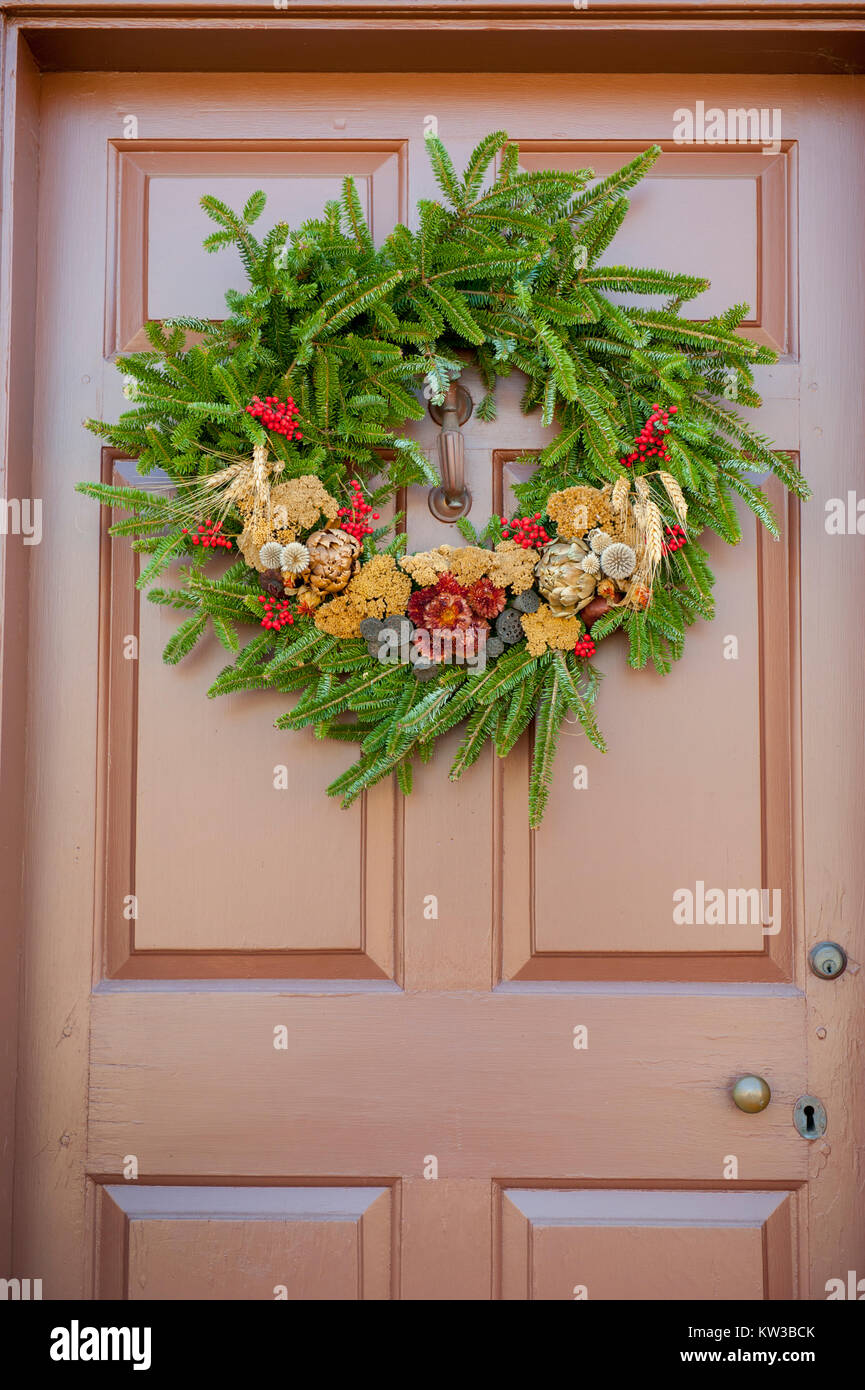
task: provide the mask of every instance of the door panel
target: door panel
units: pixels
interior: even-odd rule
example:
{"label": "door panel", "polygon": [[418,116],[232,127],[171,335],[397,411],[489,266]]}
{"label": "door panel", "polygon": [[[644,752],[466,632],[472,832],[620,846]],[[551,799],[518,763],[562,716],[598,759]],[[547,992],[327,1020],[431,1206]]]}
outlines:
{"label": "door panel", "polygon": [[[176,625],[175,610],[145,602],[135,584],[140,567],[130,547],[115,545],[108,533],[113,517],[106,511],[101,519],[103,555],[100,732],[101,752],[99,870],[103,891],[104,965],[109,978],[298,977],[383,979],[393,977],[396,911],[395,788],[386,784],[372,790],[355,816],[344,815],[325,789],[344,767],[344,751],[308,736],[292,748],[286,736],[272,727],[287,701],[243,692],[208,702],[202,697],[226,663],[219,644],[198,648],[181,667],[165,666],[160,656]],[[142,484],[132,462],[119,462],[111,449],[102,451],[104,477]],[[324,844],[339,874],[321,874],[321,852]],[[214,862],[214,846],[222,845],[223,864]]]}
{"label": "door panel", "polygon": [[380,242],[404,215],[406,155],[404,141],[327,141],[221,140],[149,141],[136,139],[109,140],[109,247],[106,301],[111,313],[106,342],[106,353],[148,350],[145,322],[178,314],[217,319],[224,314],[224,290],[242,283],[242,265],[234,248],[216,257],[202,255],[201,245],[207,220],[197,202],[205,191],[239,209],[259,187],[267,193],[270,223],[285,219],[293,226],[321,213],[325,201],[340,198],[342,177],[350,173],[355,179],[364,213],[376,240]]}
{"label": "door panel", "polygon": [[[784,1192],[565,1191],[510,1191],[503,1193],[502,1297],[509,1299],[718,1300],[740,1301],[791,1298],[791,1225],[794,1197]],[[649,1267],[654,1272],[650,1283],[645,1276]]]}
{"label": "door panel", "polygon": [[[716,619],[687,633],[688,656],[667,677],[626,667],[622,637],[605,643],[594,664],[605,674],[598,714],[610,750],[602,755],[582,737],[579,725],[565,728],[549,803],[551,812],[536,835],[525,828],[524,806],[530,767],[528,739],[500,776],[505,835],[503,908],[504,978],[616,978],[626,962],[631,979],[790,979],[797,906],[791,849],[799,835],[787,774],[793,742],[791,694],[798,684],[798,504],[772,479],[765,489],[783,523],[783,542],[775,542],[741,509],[742,538],[731,566],[722,541],[708,540],[712,565],[725,575],[716,590]],[[694,912],[683,922],[676,894],[685,889],[694,894]],[[504,485],[526,472],[505,458]],[[707,909],[704,901],[722,883],[725,902]],[[571,846],[562,845],[561,825],[574,826]],[[603,872],[618,856],[626,873]]]}
{"label": "door panel", "polygon": [[99,1298],[141,1300],[327,1300],[383,1299],[391,1295],[391,1193],[384,1188],[121,1187],[107,1185],[101,1189]]}
{"label": "door panel", "polygon": [[[783,354],[796,351],[797,295],[795,223],[798,193],[797,144],[781,140],[777,151],[750,150],[737,144],[683,147],[656,135],[663,152],[646,178],[631,192],[631,209],[611,248],[616,253],[607,263],[634,266],[655,266],[708,278],[711,286],[689,303],[688,317],[707,318],[737,303],[748,302],[751,311],[742,328],[745,335]],[[605,142],[548,140],[520,141],[523,167],[528,169],[593,167],[598,177],[606,177],[646,146],[622,141]],[[662,300],[651,296],[644,299],[647,306],[657,307]]]}
{"label": "door panel", "polygon": [[[120,1172],[127,1153],[137,1156],[141,1180],[179,1180],[199,1170],[218,1176],[389,1179],[422,1173],[432,1155],[442,1178],[517,1176],[528,1182],[580,1178],[721,1180],[727,1155],[738,1155],[741,1180],[806,1179],[810,1149],[790,1123],[801,1062],[803,1001],[781,987],[753,996],[716,985],[717,994],[693,994],[671,984],[646,994],[632,986],[576,995],[512,985],[484,994],[365,991],[324,996],[318,982],[313,989],[229,992],[224,989],[101,990],[93,1000],[90,1163],[102,1177]],[[729,1088],[756,1055],[776,1099],[758,1116],[745,1115],[730,1102]],[[706,1039],[706,1015],[723,1018],[725,1034]],[[575,1027],[585,1028],[587,1047],[574,1048]],[[275,1030],[285,1028],[289,1046],[274,1047]]]}
{"label": "door panel", "polygon": [[[861,430],[862,341],[843,315],[863,290],[857,233],[865,212],[854,179],[862,121],[859,87],[820,79],[543,77],[223,77],[218,106],[198,76],[52,75],[43,78],[37,357],[57,392],[36,411],[36,489],[54,523],[34,580],[29,749],[34,834],[25,879],[29,916],[21,1093],[27,1097],[19,1135],[18,1242],[28,1271],[41,1270],[46,1296],[272,1298],[465,1298],[665,1297],[821,1297],[825,1280],[852,1267],[863,1216],[853,1187],[855,1115],[849,1065],[853,971],[829,985],[808,975],[806,948],[828,934],[861,954],[861,746],[854,720],[863,698],[856,630],[864,558],[852,537],[826,540],[823,503],[852,487],[850,433]],[[260,185],[273,195],[265,217],[301,221],[352,171],[379,240],[419,197],[434,196],[422,138],[431,112],[457,163],[485,131],[504,125],[522,145],[524,168],[593,165],[601,176],[656,139],[665,151],[607,259],[690,268],[713,278],[695,313],[752,298],[749,334],[782,350],[777,366],[761,370],[759,427],[800,457],[817,497],[801,510],[775,490],[783,531],[776,545],[747,523],[738,549],[715,546],[717,622],[691,631],[686,659],[668,679],[628,670],[616,638],[603,646],[599,717],[611,750],[602,758],[566,728],[544,828],[526,830],[529,736],[503,766],[488,755],[456,786],[448,781],[447,746],[419,771],[409,800],[381,785],[345,814],[322,793],[346,752],[269,726],[282,707],[261,695],[207,701],[204,692],[223,660],[214,642],[180,668],[163,669],[159,655],[177,616],[137,600],[134,556],[72,487],[75,479],[134,471],[74,423],[88,414],[114,418],[125,407],[112,356],[140,345],[148,314],[216,315],[238,265],[198,251],[210,227],[195,201],[207,191],[237,202]],[[498,422],[465,426],[474,522],[501,508],[550,433],[520,413],[517,378],[500,383]],[[672,112],[698,98],[716,104],[783,108],[781,151],[673,146]],[[781,891],[780,927],[675,922],[674,892],[695,887]],[[452,540],[414,488],[405,499],[410,549]],[[753,1070],[769,1080],[774,1100],[762,1115],[744,1116],[729,1099],[733,1080]],[[791,1125],[795,1099],[810,1090],[827,1106],[831,1133],[810,1144]],[[437,430],[428,419],[411,428],[434,458]],[[826,209],[832,207],[833,257],[826,263]],[[74,672],[58,707],[56,670]],[[138,139],[124,139],[124,116],[136,116]]]}

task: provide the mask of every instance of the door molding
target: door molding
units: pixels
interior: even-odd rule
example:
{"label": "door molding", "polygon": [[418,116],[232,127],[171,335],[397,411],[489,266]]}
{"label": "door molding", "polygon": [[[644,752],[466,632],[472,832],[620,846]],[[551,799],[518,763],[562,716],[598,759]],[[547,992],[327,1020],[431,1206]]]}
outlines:
{"label": "door molding", "polygon": [[[512,5],[499,0],[448,0],[385,0],[347,5],[340,0],[304,5],[293,0],[284,12],[261,0],[256,12],[237,0],[167,0],[130,0],[122,5],[115,0],[23,0],[0,2],[0,11],[25,34],[38,65],[48,70],[117,71],[293,71],[301,64],[305,72],[365,71],[488,72],[686,72],[851,74],[865,71],[865,4],[699,3],[630,4],[592,0],[584,11],[568,0],[526,0]],[[286,43],[273,42],[275,34],[285,35]]]}

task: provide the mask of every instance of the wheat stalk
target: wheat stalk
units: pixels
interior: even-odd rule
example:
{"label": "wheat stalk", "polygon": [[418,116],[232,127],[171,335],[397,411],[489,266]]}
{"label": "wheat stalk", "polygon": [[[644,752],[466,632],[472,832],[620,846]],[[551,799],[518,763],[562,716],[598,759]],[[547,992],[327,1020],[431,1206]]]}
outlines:
{"label": "wheat stalk", "polygon": [[650,498],[650,487],[645,477],[641,476],[637,476],[634,480],[637,493],[640,499],[645,502]]}
{"label": "wheat stalk", "polygon": [[612,507],[615,512],[619,513],[623,512],[626,504],[626,500],[630,491],[630,478],[626,475],[622,475],[617,480],[612,490],[611,501]]}
{"label": "wheat stalk", "polygon": [[222,521],[232,506],[236,506],[245,516],[248,528],[261,543],[268,539],[271,523],[271,473],[281,471],[283,464],[269,461],[267,445],[254,445],[252,460],[240,458],[215,473],[181,483],[182,490],[180,509],[184,517],[195,517],[206,513]]}
{"label": "wheat stalk", "polygon": [[649,564],[653,569],[659,565],[663,556],[663,525],[660,509],[652,499],[646,501],[646,547]]}
{"label": "wheat stalk", "polygon": [[688,505],[681,488],[674,476],[664,470],[659,470],[658,475],[666,491],[675,512],[680,521],[684,523],[687,517]]}

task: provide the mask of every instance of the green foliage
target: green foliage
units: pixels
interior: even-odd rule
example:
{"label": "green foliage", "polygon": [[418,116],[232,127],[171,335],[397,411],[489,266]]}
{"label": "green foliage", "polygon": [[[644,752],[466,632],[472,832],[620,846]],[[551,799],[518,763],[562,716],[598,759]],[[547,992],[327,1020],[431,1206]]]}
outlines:
{"label": "green foliage", "polygon": [[534,743],[529,791],[529,825],[534,829],[540,825],[553,779],[554,762],[558,743],[561,723],[566,709],[565,695],[560,664],[554,662],[548,668],[544,676],[537,707]]}

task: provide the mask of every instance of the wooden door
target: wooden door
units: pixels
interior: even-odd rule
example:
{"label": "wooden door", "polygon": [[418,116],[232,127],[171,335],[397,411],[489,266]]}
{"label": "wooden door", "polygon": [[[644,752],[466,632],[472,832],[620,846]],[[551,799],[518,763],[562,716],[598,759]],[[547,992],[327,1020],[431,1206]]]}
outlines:
{"label": "wooden door", "polygon": [[[861,86],[851,79],[602,77],[225,76],[57,74],[42,77],[36,348],[43,386],[35,405],[35,494],[44,499],[46,538],[33,573],[28,727],[29,811],[15,1267],[42,1278],[45,1298],[823,1298],[826,1281],[854,1267],[864,1224],[853,1173],[862,1099],[851,1035],[862,945],[861,536],[827,534],[826,503],[861,486],[862,277]],[[215,317],[238,265],[201,255],[204,190],[236,203],[263,186],[272,216],[300,222],[352,171],[379,239],[432,187],[423,147],[430,114],[457,161],[486,130],[506,126],[529,167],[590,165],[603,174],[655,139],[665,151],[613,249],[615,261],[666,265],[712,276],[699,315],[747,298],[754,308],[748,332],[780,350],[779,365],[761,372],[761,429],[799,456],[816,498],[803,508],[778,495],[784,535],[776,545],[748,526],[738,551],[716,545],[718,620],[692,632],[685,660],[667,680],[628,670],[616,637],[603,646],[600,716],[611,750],[603,759],[567,728],[546,821],[536,835],[526,829],[527,742],[503,766],[486,757],[455,787],[439,753],[407,802],[383,785],[346,813],[322,795],[344,752],[270,727],[281,702],[255,694],[209,703],[203,694],[222,657],[213,646],[171,671],[158,658],[177,616],[137,600],[133,556],[72,484],[127,468],[79,427],[83,416],[114,418],[124,405],[112,357],[140,344],[144,319],[183,312]],[[466,426],[475,520],[506,504],[520,454],[544,441],[537,419],[520,416],[515,379],[502,384],[498,423]],[[694,104],[781,109],[784,135],[776,153],[735,145],[676,146],[674,111]],[[676,923],[673,894],[697,886],[780,891],[778,929]],[[844,944],[854,965],[837,981],[818,981],[807,969],[808,948],[826,936]],[[419,488],[407,500],[411,548],[448,539]],[[731,1083],[752,1071],[772,1085],[769,1109],[749,1116],[731,1103]],[[826,1106],[826,1136],[807,1140],[793,1127],[793,1103],[807,1093]],[[290,791],[273,785],[278,766],[290,768]],[[436,432],[429,421],[417,433],[432,451]]]}

